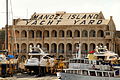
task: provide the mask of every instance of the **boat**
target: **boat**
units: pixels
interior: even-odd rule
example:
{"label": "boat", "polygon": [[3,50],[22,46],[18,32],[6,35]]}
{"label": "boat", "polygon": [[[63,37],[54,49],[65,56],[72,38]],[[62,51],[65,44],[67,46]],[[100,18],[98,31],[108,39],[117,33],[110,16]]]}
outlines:
{"label": "boat", "polygon": [[75,58],[69,60],[69,66],[68,68],[63,70],[63,72],[57,72],[57,74],[58,80],[120,80],[120,60],[119,56],[115,52],[111,51],[108,50],[106,46],[96,46],[95,50],[94,51],[90,51],[88,55],[86,56],[88,57],[81,57],[81,45],[79,42],[79,49],[78,53],[77,53]]}
{"label": "boat", "polygon": [[28,58],[25,63],[24,65],[26,70],[27,70],[27,73],[28,71],[31,75],[31,73],[38,74],[42,74],[42,75],[46,73],[47,72],[49,72],[46,70],[50,70],[48,69],[54,66],[54,56],[52,56],[44,51],[39,47],[32,47],[31,45],[30,50],[30,52],[28,54]]}
{"label": "boat", "polygon": [[8,54],[10,55],[4,55],[8,52],[4,50],[0,50],[0,76],[3,77],[12,76],[17,72],[18,66],[18,62],[17,61],[19,60],[15,59],[14,55]]}

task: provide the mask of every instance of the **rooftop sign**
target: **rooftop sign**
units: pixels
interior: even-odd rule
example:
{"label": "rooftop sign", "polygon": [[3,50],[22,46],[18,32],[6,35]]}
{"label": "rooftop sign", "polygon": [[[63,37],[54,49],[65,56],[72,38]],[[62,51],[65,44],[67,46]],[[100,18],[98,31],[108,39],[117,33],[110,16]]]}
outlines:
{"label": "rooftop sign", "polygon": [[68,13],[63,14],[62,15],[60,14],[35,14],[30,18],[32,19],[27,19],[21,20],[17,22],[17,25],[93,25],[100,24],[98,25],[103,24],[107,23],[106,22],[106,20],[104,19],[98,19],[99,15],[100,14],[94,14],[90,13],[92,14],[85,13],[87,14],[83,13],[79,14],[81,13],[77,14],[79,13],[70,13],[72,14]]}

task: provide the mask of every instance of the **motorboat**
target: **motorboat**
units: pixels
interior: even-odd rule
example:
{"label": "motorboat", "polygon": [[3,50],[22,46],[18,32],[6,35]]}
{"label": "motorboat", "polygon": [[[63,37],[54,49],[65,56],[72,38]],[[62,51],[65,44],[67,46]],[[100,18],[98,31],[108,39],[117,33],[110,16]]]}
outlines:
{"label": "motorboat", "polygon": [[110,51],[108,50],[106,46],[96,46],[96,47],[94,51],[90,51],[87,56],[88,57],[81,57],[81,45],[79,42],[79,50],[77,54],[75,55],[78,57],[69,60],[69,66],[68,68],[63,70],[63,72],[58,72],[57,74],[58,80],[120,80],[120,60],[118,54],[114,53],[116,52]]}

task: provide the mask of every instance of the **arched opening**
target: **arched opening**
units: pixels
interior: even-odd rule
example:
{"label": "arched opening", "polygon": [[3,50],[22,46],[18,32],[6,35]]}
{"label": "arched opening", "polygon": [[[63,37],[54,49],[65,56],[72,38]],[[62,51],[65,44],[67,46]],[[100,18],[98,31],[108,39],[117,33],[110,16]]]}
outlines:
{"label": "arched opening", "polygon": [[88,32],[85,30],[83,30],[82,33],[82,37],[88,37]]}
{"label": "arched opening", "polygon": [[100,29],[97,33],[97,37],[104,37],[104,32],[101,30]]}
{"label": "arched opening", "polygon": [[29,32],[29,38],[34,38],[34,32],[35,31],[31,30]]}
{"label": "arched opening", "polygon": [[95,30],[91,30],[89,33],[89,37],[96,37],[96,33]]}
{"label": "arched opening", "polygon": [[80,31],[79,30],[75,30],[74,35],[74,37],[80,37]]}
{"label": "arched opening", "polygon": [[49,44],[47,43],[44,44],[45,52],[48,52],[49,54]]}
{"label": "arched opening", "polygon": [[42,45],[39,43],[37,43],[36,47],[42,48]]}
{"label": "arched opening", "polygon": [[75,43],[74,46],[74,53],[77,53],[78,52],[79,44],[80,43]]}
{"label": "arched opening", "polygon": [[52,45],[51,43],[51,53],[57,53],[57,46],[54,42]]}
{"label": "arched opening", "polygon": [[89,47],[90,48],[89,51],[90,51],[94,50],[96,46],[95,45],[94,43],[91,43]]}
{"label": "arched opening", "polygon": [[66,48],[66,52],[68,53],[72,53],[72,44],[71,43],[67,43]]}
{"label": "arched opening", "polygon": [[58,47],[58,53],[64,53],[64,44],[62,43],[60,43]]}
{"label": "arched opening", "polygon": [[81,47],[82,53],[85,54],[88,52],[88,45],[85,43],[83,43]]}
{"label": "arched opening", "polygon": [[49,37],[49,32],[50,31],[46,30],[44,32],[44,37]]}
{"label": "arched opening", "polygon": [[42,38],[42,31],[38,30],[36,32],[36,38]]}
{"label": "arched opening", "polygon": [[51,37],[57,37],[57,31],[53,30],[51,33]]}
{"label": "arched opening", "polygon": [[21,37],[24,38],[26,38],[27,37],[27,33],[24,29],[21,33]]}
{"label": "arched opening", "polygon": [[67,37],[72,37],[72,31],[70,30],[68,30],[66,36]]}
{"label": "arched opening", "polygon": [[15,37],[17,38],[21,37],[19,35],[19,31],[17,30],[15,30]]}
{"label": "arched opening", "polygon": [[21,47],[21,51],[22,53],[26,53],[27,51],[27,45],[24,43],[22,43]]}
{"label": "arched opening", "polygon": [[64,37],[64,32],[65,31],[61,30],[59,32],[59,37]]}
{"label": "arched opening", "polygon": [[106,46],[109,51],[109,43],[107,43]]}
{"label": "arched opening", "polygon": [[19,53],[19,44],[17,43],[15,44],[14,45],[14,51],[12,52]]}

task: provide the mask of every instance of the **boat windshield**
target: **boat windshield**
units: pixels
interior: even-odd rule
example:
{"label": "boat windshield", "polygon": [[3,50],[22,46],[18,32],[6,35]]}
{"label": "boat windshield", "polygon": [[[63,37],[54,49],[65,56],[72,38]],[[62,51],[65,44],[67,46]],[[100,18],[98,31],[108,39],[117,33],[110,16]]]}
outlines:
{"label": "boat windshield", "polygon": [[98,52],[106,52],[108,50],[104,49],[98,49]]}
{"label": "boat windshield", "polygon": [[31,52],[29,53],[41,53],[40,49],[36,48],[33,48]]}

